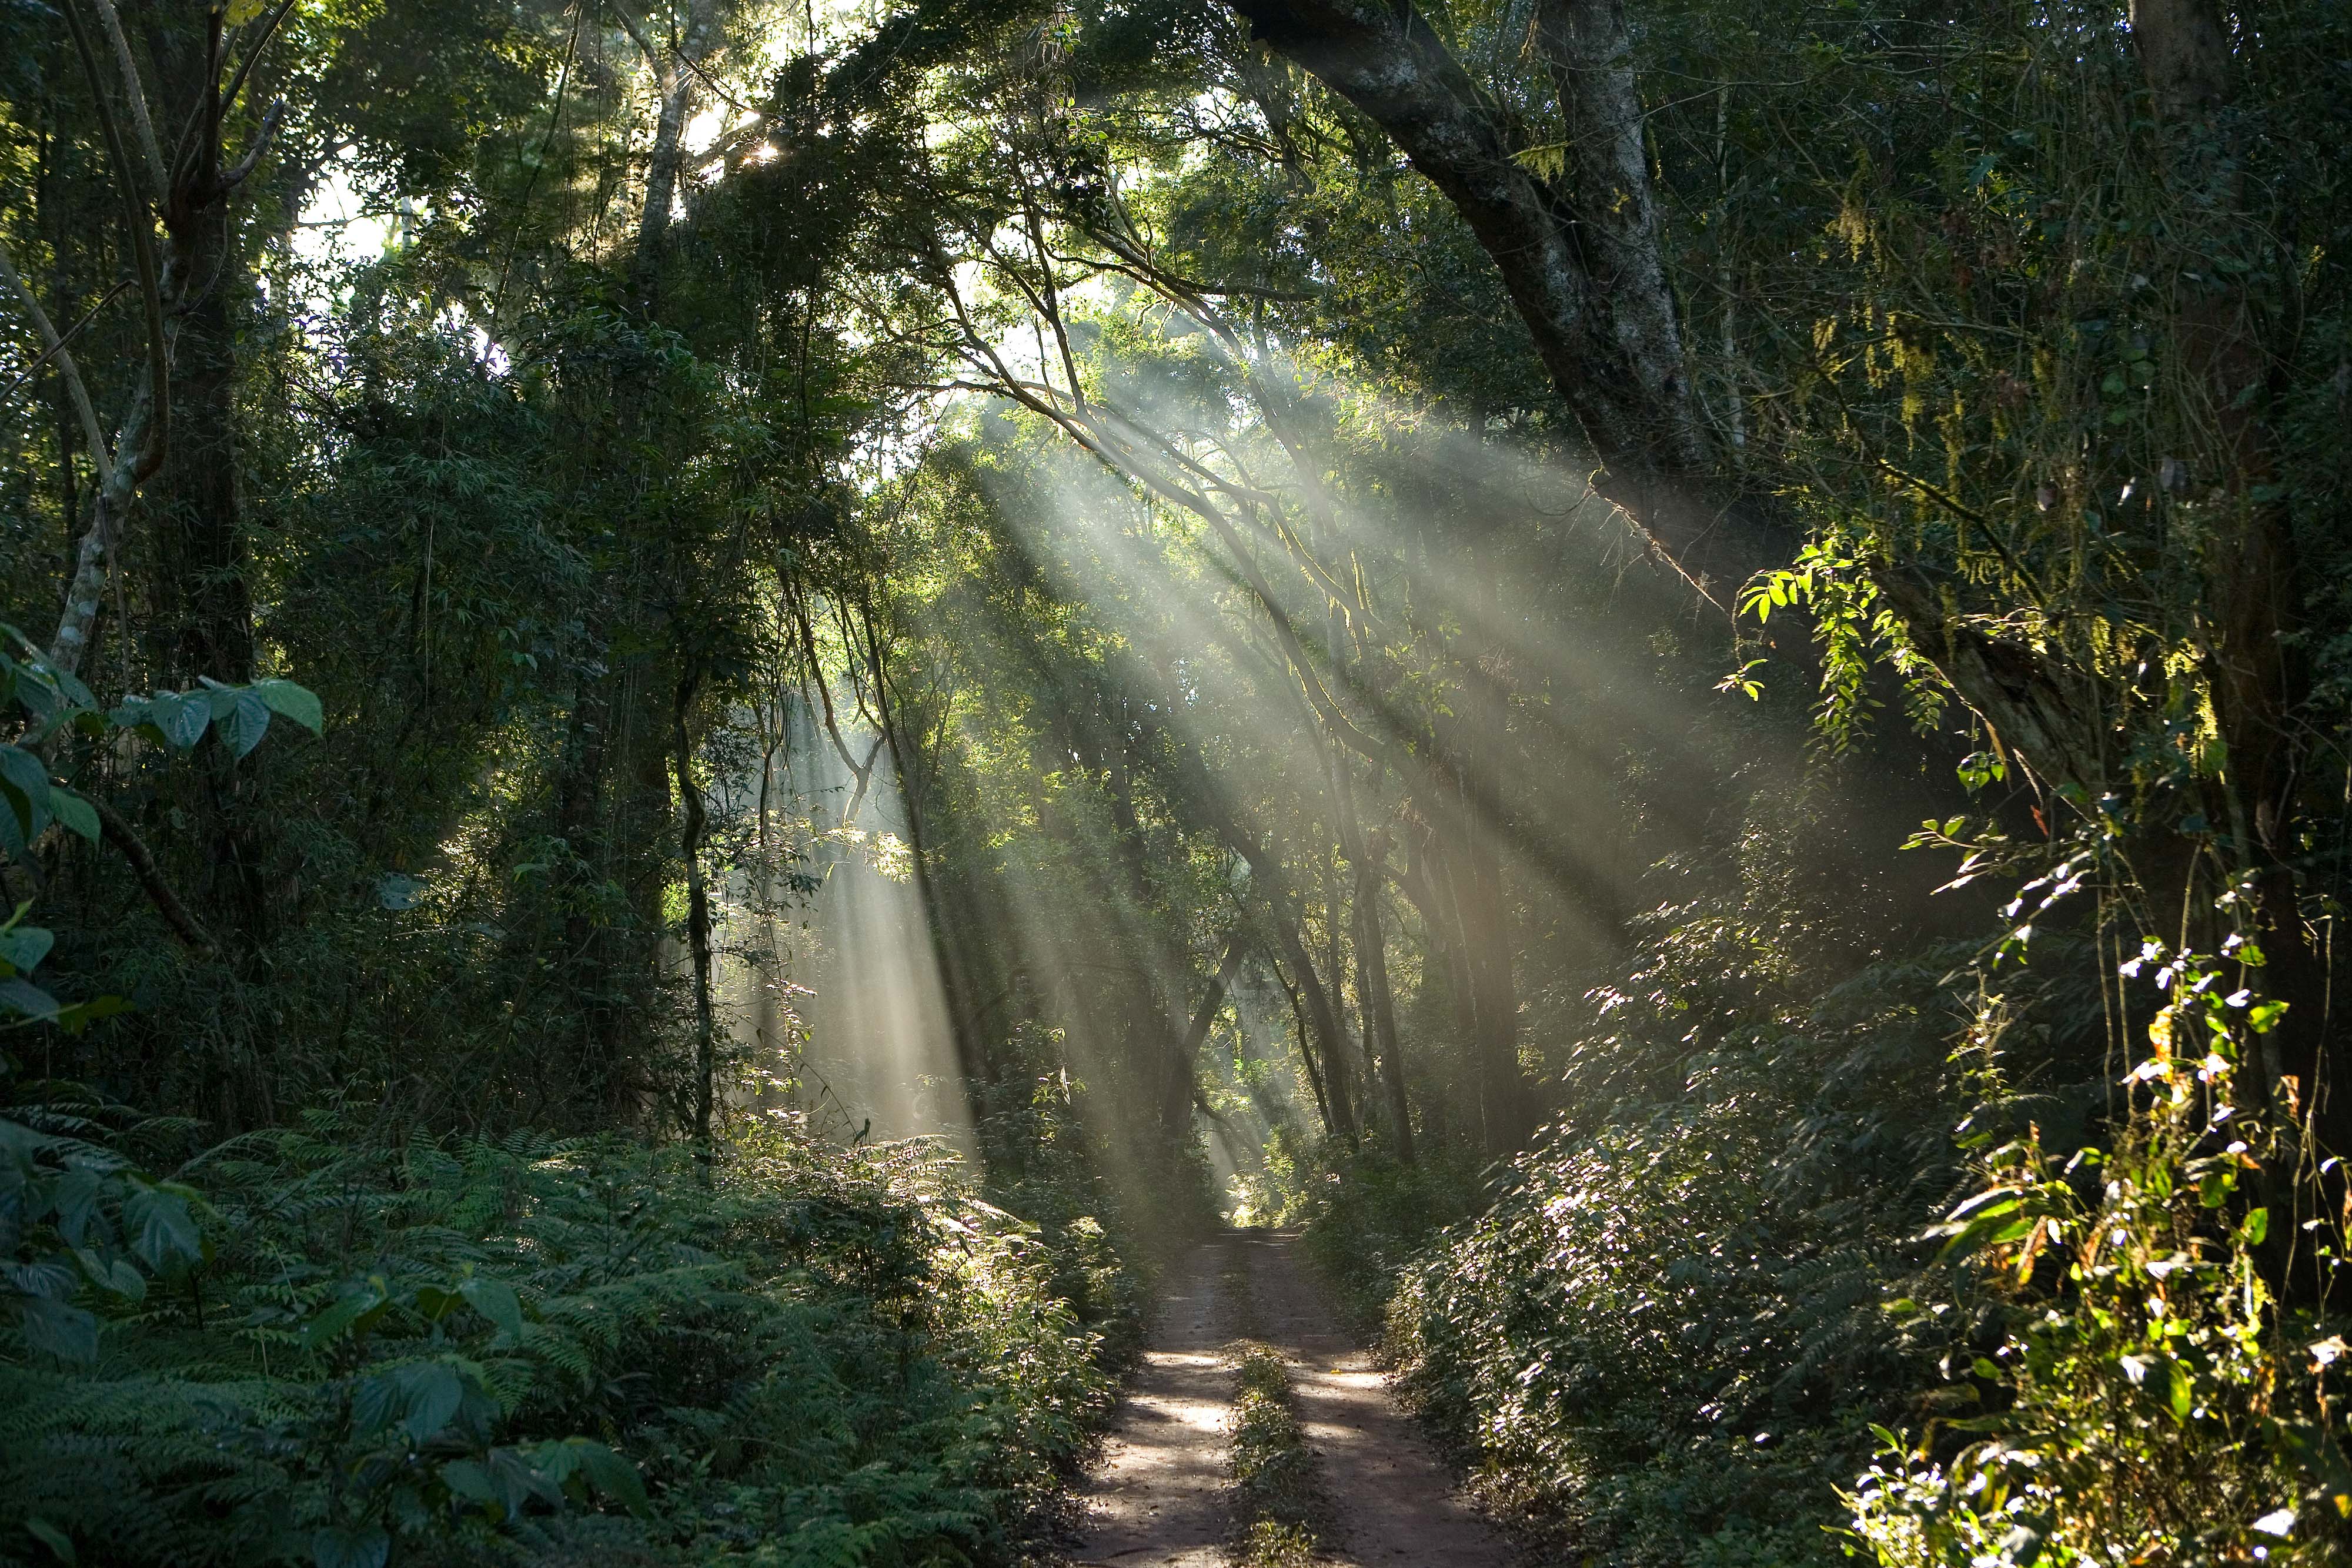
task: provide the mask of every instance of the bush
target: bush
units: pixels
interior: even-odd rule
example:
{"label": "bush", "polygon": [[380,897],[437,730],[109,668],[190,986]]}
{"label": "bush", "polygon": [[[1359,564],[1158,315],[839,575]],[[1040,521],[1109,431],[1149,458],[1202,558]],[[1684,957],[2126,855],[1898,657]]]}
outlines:
{"label": "bush", "polygon": [[1961,1417],[1923,1433],[1917,1446],[1882,1431],[1885,1451],[1851,1498],[1858,1541],[1887,1568],[2166,1562],[2337,1563],[2352,1544],[2352,1469],[2325,1384],[2346,1342],[2323,1312],[2274,1300],[2273,1281],[2307,1281],[2337,1267],[2329,1216],[2292,1226],[2270,1207],[2285,1189],[2262,1174],[2292,1165],[2292,1145],[2240,1089],[2242,1067],[2283,1009],[2222,979],[2220,964],[2193,956],[2169,960],[2154,943],[2126,974],[2147,970],[2171,998],[2149,1028],[2151,1053],[2126,1079],[2133,1103],[2109,1146],[2053,1156],[2036,1127],[1983,1156],[1980,1186],[1940,1227],[1954,1260],[1971,1260],[1979,1286],[2001,1300],[2003,1331],[1987,1354],[1946,1364]]}
{"label": "bush", "polygon": [[[532,1137],[371,1144],[351,1119],[325,1113],[211,1150],[161,1184],[129,1165],[140,1129],[110,1134],[98,1107],[57,1103],[22,1117],[9,1152],[8,1237],[17,1278],[70,1259],[79,1281],[0,1328],[0,1394],[15,1428],[0,1461],[0,1552],[92,1563],[551,1562],[865,1563],[1005,1561],[1112,1396],[1101,1339],[1056,1282],[1082,1277],[1097,1323],[1127,1309],[1100,1228],[1073,1217],[1054,1239],[974,1196],[958,1162],[920,1143],[845,1152],[780,1116],[762,1121],[705,1168],[688,1149]],[[86,1313],[87,1336],[43,1332]]]}
{"label": "bush", "polygon": [[[1530,1518],[1587,1563],[1772,1563],[1834,1561],[1841,1487],[1868,1460],[1870,1419],[1885,1417],[1924,1369],[1925,1351],[1885,1310],[1916,1266],[1916,1235],[1957,1179],[1944,1039],[1959,1010],[1938,963],[1879,961],[1844,980],[1796,967],[1772,924],[1737,904],[1702,902],[1660,912],[1633,979],[1595,995],[1594,1026],[1563,1051],[1565,1115],[1498,1176],[1491,1209],[1449,1228],[1402,1269],[1385,1337],[1408,1396],[1461,1447],[1493,1500]],[[1411,1234],[1406,1216],[1433,1195],[1384,1176],[1327,1208],[1326,1257],[1396,1255]]]}

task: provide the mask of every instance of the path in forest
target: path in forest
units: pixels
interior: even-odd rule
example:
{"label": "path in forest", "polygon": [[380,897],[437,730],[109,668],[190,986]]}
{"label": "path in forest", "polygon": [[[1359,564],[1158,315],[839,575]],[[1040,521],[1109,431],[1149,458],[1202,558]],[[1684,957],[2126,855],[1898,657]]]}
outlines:
{"label": "path in forest", "polygon": [[1081,1568],[1208,1568],[1225,1562],[1232,1521],[1227,1451],[1235,1381],[1223,1347],[1244,1333],[1275,1347],[1289,1364],[1294,1406],[1307,1441],[1318,1457],[1321,1488],[1332,1509],[1321,1561],[1367,1568],[1507,1568],[1513,1558],[1500,1539],[1461,1498],[1428,1440],[1391,1404],[1381,1375],[1340,1326],[1288,1234],[1236,1232],[1198,1245],[1163,1281],[1152,1343],[1108,1437],[1104,1461],[1082,1494],[1089,1522],[1075,1562]]}

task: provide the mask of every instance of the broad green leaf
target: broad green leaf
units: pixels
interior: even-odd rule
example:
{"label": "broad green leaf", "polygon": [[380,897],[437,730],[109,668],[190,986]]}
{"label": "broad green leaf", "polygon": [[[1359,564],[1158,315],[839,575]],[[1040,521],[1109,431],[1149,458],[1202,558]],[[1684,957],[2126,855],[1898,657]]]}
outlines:
{"label": "broad green leaf", "polygon": [[59,786],[52,786],[48,796],[50,812],[59,823],[95,845],[100,841],[102,829],[97,810],[89,801],[75,792]]}
{"label": "broad green leaf", "polygon": [[412,1439],[421,1444],[446,1427],[455,1416],[464,1396],[464,1385],[456,1368],[444,1362],[434,1362],[400,1368],[394,1375],[400,1385],[404,1425]]}
{"label": "broad green leaf", "polygon": [[64,669],[53,667],[44,663],[41,668],[68,704],[79,709],[96,710],[100,706],[93,693],[76,674]]}
{"label": "broad green leaf", "polygon": [[317,696],[301,685],[282,679],[267,679],[253,684],[252,691],[274,712],[316,734],[323,732],[323,716],[320,703]]}
{"label": "broad green leaf", "polygon": [[457,1459],[444,1465],[440,1472],[442,1481],[456,1496],[494,1510],[500,1508],[499,1492],[484,1465],[470,1459]]}
{"label": "broad green leaf", "polygon": [[0,958],[20,973],[28,973],[37,967],[53,948],[54,936],[49,930],[37,926],[17,925],[0,932]]}
{"label": "broad green leaf", "polygon": [[70,1363],[89,1365],[98,1359],[97,1321],[91,1313],[62,1301],[34,1296],[17,1298],[22,1329],[27,1347]]}
{"label": "broad green leaf", "polygon": [[303,1327],[301,1337],[305,1349],[315,1349],[340,1338],[385,1304],[382,1291],[369,1285],[349,1290]]}
{"label": "broad green leaf", "polygon": [[51,784],[46,766],[37,757],[14,744],[0,744],[0,796],[15,814],[24,839],[28,841],[40,832],[48,821]]}
{"label": "broad green leaf", "polygon": [[417,1288],[413,1299],[413,1304],[421,1316],[432,1322],[440,1322],[463,1299],[455,1291],[428,1285]]}
{"label": "broad green leaf", "polygon": [[59,1004],[46,991],[21,978],[11,977],[0,980],[0,1020],[14,1016],[43,1021],[55,1021],[60,1019]]}
{"label": "broad green leaf", "polygon": [[635,1515],[647,1516],[651,1511],[641,1474],[635,1465],[602,1443],[578,1438],[567,1440],[578,1448],[580,1469],[599,1492]]}
{"label": "broad green leaf", "polygon": [[394,1374],[387,1372],[361,1378],[352,1385],[351,1416],[352,1431],[357,1437],[371,1437],[392,1425],[403,1414],[403,1391]]}
{"label": "broad green leaf", "polygon": [[159,693],[146,701],[146,720],[160,733],[167,746],[184,751],[194,747],[212,721],[212,707],[205,695]]}
{"label": "broad green leaf", "polygon": [[147,1292],[147,1281],[128,1261],[118,1259],[110,1265],[105,1286],[113,1293],[134,1304],[143,1301]]}
{"label": "broad green leaf", "polygon": [[523,1327],[523,1316],[519,1298],[510,1285],[497,1280],[471,1276],[460,1283],[458,1290],[467,1303],[511,1338],[520,1340]]}
{"label": "broad green leaf", "polygon": [[103,1173],[85,1166],[68,1167],[58,1176],[50,1187],[49,1197],[56,1230],[68,1247],[81,1247],[109,1181]]}
{"label": "broad green leaf", "polygon": [[36,1516],[24,1521],[26,1531],[43,1543],[58,1561],[70,1564],[78,1563],[77,1551],[69,1536],[42,1518]]}
{"label": "broad green leaf", "polygon": [[235,692],[228,712],[217,721],[221,738],[235,757],[241,758],[250,754],[261,742],[270,724],[271,709],[259,695],[250,690]]}
{"label": "broad green leaf", "polygon": [[130,1249],[159,1271],[175,1261],[199,1261],[202,1257],[202,1238],[185,1195],[136,1182],[123,1205],[123,1222]]}
{"label": "broad green leaf", "polygon": [[315,1568],[383,1568],[389,1557],[391,1542],[388,1534],[380,1527],[369,1525],[353,1528],[338,1526],[322,1527],[313,1534],[311,1544]]}

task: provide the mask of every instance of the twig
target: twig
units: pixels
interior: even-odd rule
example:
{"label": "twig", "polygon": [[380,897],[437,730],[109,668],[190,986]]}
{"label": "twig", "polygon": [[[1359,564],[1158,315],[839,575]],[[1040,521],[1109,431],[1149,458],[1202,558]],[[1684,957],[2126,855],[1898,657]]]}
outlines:
{"label": "twig", "polygon": [[[716,98],[740,112],[765,120],[761,111],[740,101],[720,86],[688,51],[680,48],[679,60]],[[660,53],[642,30],[640,26],[616,0],[605,0],[606,8],[614,15],[626,33],[646,57],[648,63],[657,73],[660,68]]]}
{"label": "twig", "polygon": [[[65,353],[65,345],[85,329],[103,309],[130,287],[129,280],[121,280],[63,334],[55,333],[43,314],[35,321],[47,346],[20,376],[0,391],[0,402],[5,402],[28,382],[53,359],[64,359],[61,371],[71,378],[79,398],[87,410],[86,392],[80,391],[79,375],[71,367],[70,357]],[[85,425],[93,434],[96,429],[93,409],[84,413]]]}
{"label": "twig", "polygon": [[[108,484],[112,470],[108,446],[87,389],[64,342],[73,332],[59,335],[36,296],[18,273],[5,247],[0,246],[0,276],[14,290],[45,344],[45,353],[23,376],[18,384],[36,374],[44,361],[55,358],[82,423],[101,488]],[[77,332],[127,285],[120,285],[72,329]]]}

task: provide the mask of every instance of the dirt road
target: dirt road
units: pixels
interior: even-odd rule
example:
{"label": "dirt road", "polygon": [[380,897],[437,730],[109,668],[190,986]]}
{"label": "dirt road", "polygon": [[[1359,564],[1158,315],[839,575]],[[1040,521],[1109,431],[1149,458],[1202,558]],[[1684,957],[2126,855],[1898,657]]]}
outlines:
{"label": "dirt road", "polygon": [[1244,1334],[1275,1347],[1288,1364],[1294,1407],[1318,1466],[1333,1521],[1323,1532],[1323,1562],[1365,1568],[1507,1568],[1513,1560],[1501,1541],[1456,1494],[1446,1469],[1421,1434],[1392,1406],[1380,1374],[1339,1324],[1288,1235],[1235,1232],[1202,1244],[1163,1281],[1152,1344],[1108,1435],[1104,1461],[1082,1494],[1090,1526],[1074,1561],[1083,1568],[1207,1568],[1226,1563],[1233,1520],[1227,1457],[1234,1388],[1224,1346]]}

